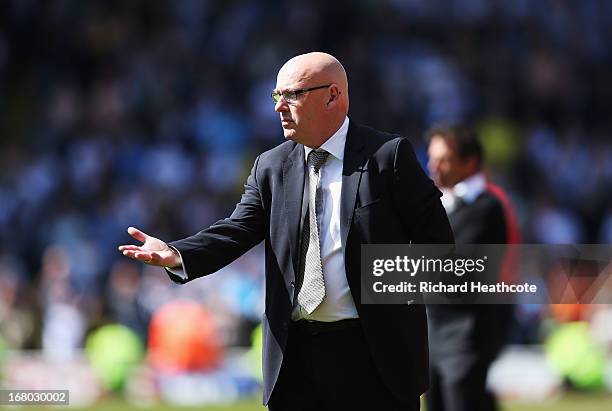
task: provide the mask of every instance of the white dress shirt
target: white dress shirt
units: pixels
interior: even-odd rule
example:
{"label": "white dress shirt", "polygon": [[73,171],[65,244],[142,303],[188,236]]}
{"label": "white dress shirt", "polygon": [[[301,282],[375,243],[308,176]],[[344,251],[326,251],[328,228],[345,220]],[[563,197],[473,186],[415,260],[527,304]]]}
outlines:
{"label": "white dress shirt", "polygon": [[461,199],[466,204],[472,204],[486,189],[487,183],[486,178],[483,173],[477,173],[456,184],[452,189],[446,189],[442,190],[443,195],[441,199],[442,204],[447,212],[450,213],[456,209],[458,203],[457,199]]}
{"label": "white dress shirt", "polygon": [[[302,319],[317,321],[329,322],[359,317],[351,294],[346,276],[343,247],[341,243],[340,214],[340,201],[342,186],[342,176],[344,151],[349,122],[347,116],[342,125],[320,148],[330,153],[326,162],[319,171],[320,175],[320,185],[319,192],[322,212],[317,216],[319,223],[322,267],[325,285],[325,297],[318,307],[310,314],[303,310],[295,298],[291,319],[295,321]],[[309,178],[305,178],[305,182],[300,227],[300,234],[308,206],[309,186]],[[174,274],[182,278],[187,278],[185,269],[181,258],[182,268],[168,269]],[[312,148],[304,146],[306,161]]]}
{"label": "white dress shirt", "polygon": [[[321,212],[317,215],[319,223],[322,267],[325,285],[325,297],[318,307],[310,314],[301,308],[296,298],[291,320],[303,319],[328,322],[351,318],[358,318],[354,302],[347,282],[343,250],[341,242],[340,206],[342,185],[342,177],[344,150],[349,124],[349,120],[347,116],[342,125],[320,148],[330,153],[326,162],[320,169],[320,187],[317,194],[321,196]],[[300,227],[301,231],[308,206],[309,186],[309,179],[305,177],[305,182]],[[308,158],[308,154],[314,149],[304,146],[306,162]]]}

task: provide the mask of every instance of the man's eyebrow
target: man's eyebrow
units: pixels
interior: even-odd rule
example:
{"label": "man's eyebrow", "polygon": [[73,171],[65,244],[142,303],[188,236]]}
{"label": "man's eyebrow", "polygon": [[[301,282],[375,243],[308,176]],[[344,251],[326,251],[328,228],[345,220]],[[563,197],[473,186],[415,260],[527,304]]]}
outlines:
{"label": "man's eyebrow", "polygon": [[301,87],[297,87],[295,88],[290,88],[280,89],[276,88],[272,90],[275,92],[279,92],[281,93],[288,92],[292,92],[302,90],[305,88]]}

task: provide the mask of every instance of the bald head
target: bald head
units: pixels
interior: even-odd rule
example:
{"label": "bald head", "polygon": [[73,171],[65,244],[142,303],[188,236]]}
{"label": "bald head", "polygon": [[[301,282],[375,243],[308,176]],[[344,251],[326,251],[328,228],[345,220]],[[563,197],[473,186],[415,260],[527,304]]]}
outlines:
{"label": "bald head", "polygon": [[287,76],[297,80],[305,80],[320,81],[324,83],[336,83],[343,93],[348,94],[348,79],[344,67],[336,58],[329,54],[321,52],[313,52],[305,54],[299,55],[288,60],[279,71],[278,76]]}
{"label": "bald head", "polygon": [[287,61],[278,72],[276,90],[282,92],[307,89],[316,87],[319,89],[299,94],[296,102],[287,102],[284,98],[276,104],[275,109],[280,115],[285,137],[311,147],[318,147],[339,129],[348,113],[349,106],[348,87],[348,79],[343,66],[337,59],[329,54],[320,52],[312,52],[294,57]]}

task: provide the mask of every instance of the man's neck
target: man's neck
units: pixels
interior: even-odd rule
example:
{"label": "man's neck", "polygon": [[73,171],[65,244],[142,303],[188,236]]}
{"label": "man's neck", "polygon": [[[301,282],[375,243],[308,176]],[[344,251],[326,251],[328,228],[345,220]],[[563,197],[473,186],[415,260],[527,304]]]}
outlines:
{"label": "man's neck", "polygon": [[325,133],[323,133],[326,137],[316,146],[318,147],[311,147],[315,149],[316,149],[320,147],[336,133],[342,126],[345,120],[346,116],[345,114],[344,116],[336,120],[332,123],[330,125]]}

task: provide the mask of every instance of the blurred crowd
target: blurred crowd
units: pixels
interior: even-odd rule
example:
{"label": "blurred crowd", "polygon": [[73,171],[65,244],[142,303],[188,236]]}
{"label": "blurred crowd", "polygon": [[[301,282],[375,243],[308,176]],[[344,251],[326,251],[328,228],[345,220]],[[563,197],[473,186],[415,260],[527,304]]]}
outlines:
{"label": "blurred crowd", "polygon": [[216,0],[147,1],[7,0],[0,4],[0,335],[11,348],[43,348],[47,356],[68,357],[93,327],[109,322],[121,322],[145,338],[152,313],[166,301],[179,298],[199,300],[216,314],[226,345],[248,344],[248,334],[263,310],[263,257],[259,248],[219,274],[185,287],[174,286],[161,270],[134,264],[117,253],[116,246],[131,241],[125,231],[130,224],[167,241],[190,234],[231,213],[256,154],[283,141],[281,130],[270,96],[278,69],[289,57],[317,49],[335,54],[346,67],[350,81],[351,115],[356,121],[410,137],[423,163],[426,155],[422,134],[433,122],[465,120],[477,127],[486,150],[491,179],[505,188],[517,208],[525,243],[612,243],[612,74],[612,2],[604,0],[566,1],[495,0],[277,1]]}

